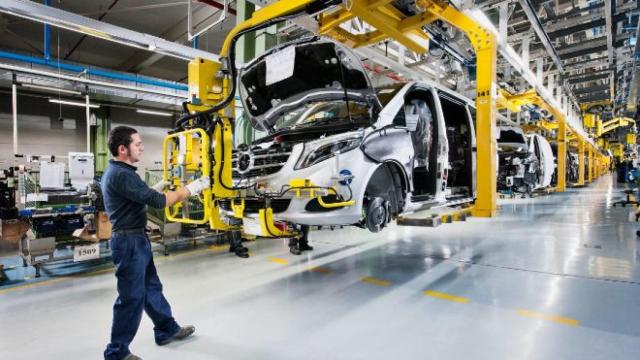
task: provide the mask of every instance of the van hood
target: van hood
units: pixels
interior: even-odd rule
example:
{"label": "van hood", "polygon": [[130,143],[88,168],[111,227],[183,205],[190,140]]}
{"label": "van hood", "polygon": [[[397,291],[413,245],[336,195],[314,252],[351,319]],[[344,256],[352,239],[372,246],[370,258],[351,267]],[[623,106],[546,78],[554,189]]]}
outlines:
{"label": "van hood", "polygon": [[349,100],[369,104],[376,109],[380,107],[378,99],[360,60],[350,49],[338,43],[324,38],[312,37],[284,44],[271,50],[243,66],[239,73],[239,82],[240,96],[244,109],[250,116],[252,125],[258,129],[268,131],[273,128],[274,123],[278,118],[303,105],[321,101],[344,100],[346,95]]}

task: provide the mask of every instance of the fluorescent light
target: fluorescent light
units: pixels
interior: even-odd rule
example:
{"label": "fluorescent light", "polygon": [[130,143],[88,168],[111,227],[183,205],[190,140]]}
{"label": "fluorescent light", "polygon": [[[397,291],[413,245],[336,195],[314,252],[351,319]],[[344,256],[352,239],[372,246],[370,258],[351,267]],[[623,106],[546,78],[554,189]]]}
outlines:
{"label": "fluorescent light", "polygon": [[[49,99],[49,102],[54,103],[69,105],[82,107],[86,107],[88,105],[84,102],[72,101],[67,100]],[[98,108],[101,106],[99,105],[93,104],[89,104],[90,109],[91,108]]]}
{"label": "fluorescent light", "polygon": [[173,116],[173,114],[169,112],[157,111],[155,111],[140,109],[135,110],[139,113],[146,114],[162,116],[168,117]]}
{"label": "fluorescent light", "polygon": [[40,85],[30,84],[26,83],[28,84],[22,84],[23,87],[31,88],[49,91],[53,92],[57,92],[69,94],[79,95],[82,93],[81,92],[73,90],[64,89],[55,87],[51,87]]}

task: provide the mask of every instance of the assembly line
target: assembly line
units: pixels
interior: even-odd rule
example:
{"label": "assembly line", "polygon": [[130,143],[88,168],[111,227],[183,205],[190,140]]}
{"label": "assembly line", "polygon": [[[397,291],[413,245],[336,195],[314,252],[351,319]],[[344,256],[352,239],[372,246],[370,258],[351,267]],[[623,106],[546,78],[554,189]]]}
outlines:
{"label": "assembly line", "polygon": [[[456,359],[634,359],[640,352],[635,296],[640,295],[637,228],[640,175],[636,129],[640,22],[635,1],[573,2],[414,0],[299,0],[277,1],[217,0],[104,2],[100,5],[12,0],[0,3],[0,26],[5,19],[7,36],[0,40],[0,84],[6,105],[0,112],[0,305],[2,352],[13,359],[64,358],[146,359],[176,357],[187,359],[330,359],[450,357]],[[168,27],[180,9],[180,22]]]}

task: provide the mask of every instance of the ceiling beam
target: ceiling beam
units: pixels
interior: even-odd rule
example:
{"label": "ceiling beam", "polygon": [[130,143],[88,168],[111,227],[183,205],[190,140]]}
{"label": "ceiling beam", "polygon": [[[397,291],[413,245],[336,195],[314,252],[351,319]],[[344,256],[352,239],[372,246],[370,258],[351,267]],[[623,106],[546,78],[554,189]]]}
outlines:
{"label": "ceiling beam", "polygon": [[534,30],[554,63],[561,73],[565,71],[561,60],[553,46],[539,19],[534,10],[530,0],[519,0],[519,3],[524,11]]}
{"label": "ceiling beam", "polygon": [[[154,64],[163,58],[164,56],[160,54],[150,54],[145,51],[137,51],[117,65],[115,68],[122,71],[133,72],[138,72]],[[186,16],[178,22],[170,26],[159,36],[164,39],[177,43],[188,44],[187,39],[188,20]],[[195,24],[201,24],[210,20],[221,11],[211,6],[206,6],[200,5],[193,13],[193,19]]]}
{"label": "ceiling beam", "polygon": [[138,32],[89,18],[66,11],[30,1],[10,0],[1,0],[0,5],[0,12],[61,28],[129,46],[146,50],[185,60],[190,60],[198,57],[215,61],[219,61],[218,55],[171,42],[155,36]]}
{"label": "ceiling beam", "polygon": [[569,83],[572,84],[576,84],[585,82],[598,80],[605,79],[610,77],[610,71],[611,70],[607,69],[606,73],[596,74],[588,76],[582,77],[578,77],[569,79]]}
{"label": "ceiling beam", "polygon": [[612,69],[610,73],[610,95],[612,99],[615,95],[615,70],[614,65],[615,67],[614,51],[615,53],[614,43],[615,27],[613,22],[612,15],[615,11],[615,0],[605,0],[605,30],[607,42],[607,55],[610,69]]}
{"label": "ceiling beam", "polygon": [[575,89],[574,92],[576,95],[580,95],[596,93],[606,91],[608,94],[610,87],[609,83],[605,85],[592,86],[582,89]]}
{"label": "ceiling beam", "polygon": [[562,48],[559,52],[560,58],[565,59],[571,58],[582,55],[590,53],[594,53],[598,51],[602,51],[607,49],[606,39],[605,35],[597,38],[592,39],[586,42],[582,42]]}
{"label": "ceiling beam", "polygon": [[[68,60],[71,56],[83,42],[86,39],[87,35],[85,34],[78,40],[68,53],[64,56],[64,60]],[[113,7],[117,4],[119,0],[113,0],[112,2],[102,14],[100,14],[97,20],[100,21],[106,16]]]}

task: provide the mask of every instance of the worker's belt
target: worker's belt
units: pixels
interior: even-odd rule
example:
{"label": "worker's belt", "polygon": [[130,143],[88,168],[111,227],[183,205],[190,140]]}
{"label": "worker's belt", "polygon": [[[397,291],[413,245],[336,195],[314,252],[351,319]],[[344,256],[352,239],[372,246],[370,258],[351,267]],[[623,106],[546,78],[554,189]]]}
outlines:
{"label": "worker's belt", "polygon": [[129,229],[119,230],[113,231],[113,234],[116,235],[125,235],[142,234],[146,234],[145,229],[146,228],[135,228],[133,229]]}

